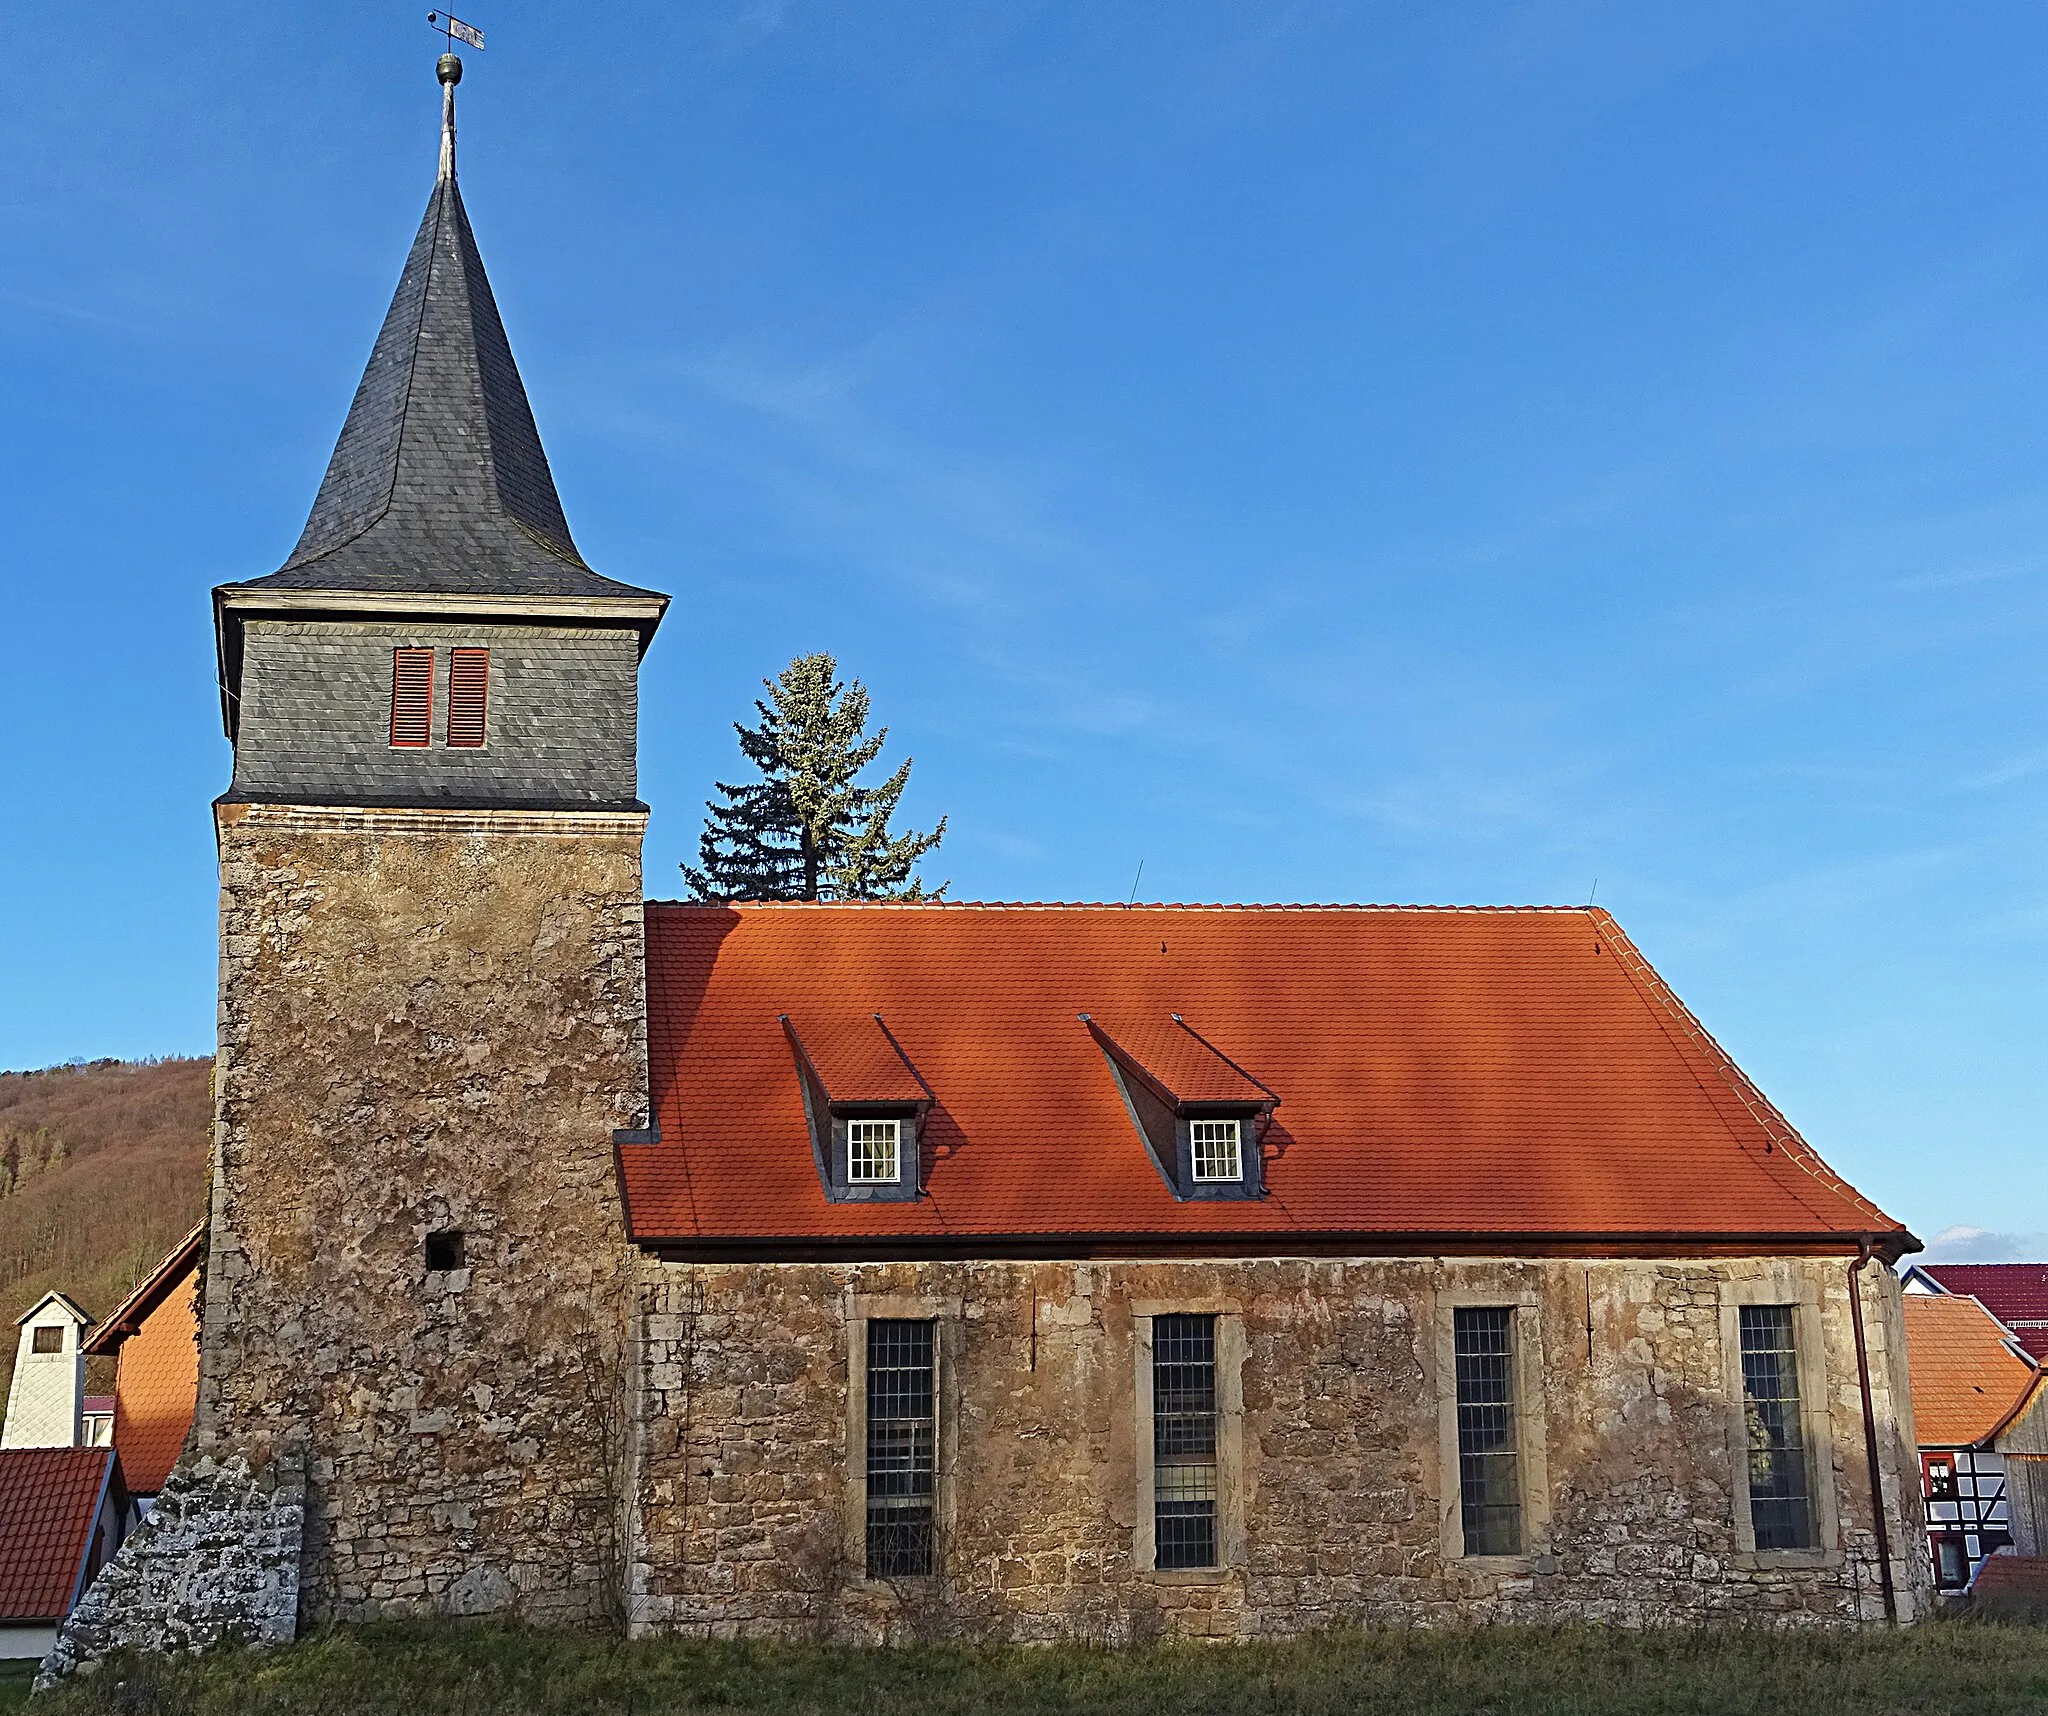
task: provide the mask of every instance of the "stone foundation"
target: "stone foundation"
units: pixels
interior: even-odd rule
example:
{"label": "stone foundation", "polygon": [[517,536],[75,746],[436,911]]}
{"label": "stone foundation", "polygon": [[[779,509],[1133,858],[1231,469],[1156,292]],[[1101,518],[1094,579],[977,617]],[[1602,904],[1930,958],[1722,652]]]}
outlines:
{"label": "stone foundation", "polygon": [[[1394,1261],[642,1265],[635,1457],[640,1507],[628,1615],[635,1632],[876,1640],[926,1636],[1124,1642],[1169,1634],[1256,1636],[1344,1623],[1524,1620],[1648,1624],[1692,1619],[1839,1625],[1883,1618],[1845,1261]],[[1224,1507],[1241,1539],[1214,1573],[1150,1570],[1134,1358],[1138,1317],[1171,1308],[1225,1312],[1241,1326],[1243,1357]],[[860,1448],[849,1451],[849,1351],[862,1313],[934,1316],[941,1326],[938,1577],[870,1581],[860,1560]],[[1806,1302],[1818,1338],[1809,1391],[1820,1542],[1808,1551],[1758,1551],[1744,1542],[1725,1329],[1741,1297]],[[1445,1443],[1443,1315],[1450,1301],[1517,1304],[1532,1347],[1523,1449],[1528,1554],[1467,1559],[1456,1527],[1455,1430]],[[1865,1312],[1898,1606],[1907,1621],[1930,1609],[1895,1280],[1879,1268],[1865,1273]]]}
{"label": "stone foundation", "polygon": [[253,1469],[246,1460],[186,1459],[169,1476],[152,1513],[128,1539],[66,1620],[35,1682],[39,1691],[74,1673],[91,1673],[108,1655],[121,1650],[163,1653],[202,1650],[225,1642],[265,1647],[289,1642],[296,1636],[305,1494],[303,1471],[288,1460]]}

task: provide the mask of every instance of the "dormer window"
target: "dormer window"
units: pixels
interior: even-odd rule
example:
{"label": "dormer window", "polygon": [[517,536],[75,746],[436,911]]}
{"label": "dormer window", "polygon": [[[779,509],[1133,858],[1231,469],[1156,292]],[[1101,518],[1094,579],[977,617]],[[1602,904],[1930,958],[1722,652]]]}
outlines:
{"label": "dormer window", "polygon": [[823,1194],[831,1202],[915,1201],[922,1193],[926,1163],[921,1134],[935,1099],[878,1014],[862,1019],[816,1021],[804,1035],[787,1015],[780,1020],[792,1051],[813,1155]]}
{"label": "dormer window", "polygon": [[1248,1200],[1264,1196],[1264,1140],[1280,1098],[1246,1069],[1194,1030],[1180,1015],[1170,1015],[1164,1026],[1139,1019],[1120,1023],[1115,1034],[1085,1014],[1080,1019],[1101,1048],[1135,1128],[1159,1176],[1177,1200]]}
{"label": "dormer window", "polygon": [[1243,1180],[1241,1121],[1236,1118],[1200,1118],[1189,1121],[1189,1140],[1193,1179],[1199,1183],[1237,1183]]}
{"label": "dormer window", "polygon": [[851,1184],[897,1184],[901,1177],[901,1120],[894,1118],[846,1120],[847,1181]]}

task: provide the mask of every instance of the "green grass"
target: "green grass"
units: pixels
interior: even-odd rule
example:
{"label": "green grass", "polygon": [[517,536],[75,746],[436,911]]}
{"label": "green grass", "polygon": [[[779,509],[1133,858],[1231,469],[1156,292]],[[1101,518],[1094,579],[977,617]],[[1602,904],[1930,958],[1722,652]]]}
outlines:
{"label": "green grass", "polygon": [[0,1713],[14,1712],[26,1702],[31,1684],[38,1666],[35,1661],[0,1660]]}
{"label": "green grass", "polygon": [[327,1632],[271,1654],[221,1652],[203,1658],[127,1660],[34,1704],[38,1716],[108,1712],[176,1716],[651,1716],[669,1712],[773,1713],[777,1716],[1083,1716],[1083,1712],[1130,1716],[1352,1716],[1373,1710],[1408,1716],[1880,1716],[1896,1711],[2038,1716],[2048,1709],[2048,1629],[1944,1621],[1897,1634],[1822,1635],[1732,1631],[1611,1632],[1588,1628],[1335,1632],[1280,1643],[1164,1645],[1124,1651],[1079,1647],[1027,1649],[920,1646],[873,1650],[781,1644],[634,1643],[482,1625],[391,1626]]}

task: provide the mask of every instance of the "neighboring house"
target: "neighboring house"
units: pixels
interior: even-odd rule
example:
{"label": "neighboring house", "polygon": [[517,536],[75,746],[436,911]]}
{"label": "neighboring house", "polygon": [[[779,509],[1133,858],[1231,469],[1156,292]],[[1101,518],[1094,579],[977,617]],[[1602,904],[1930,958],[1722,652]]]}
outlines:
{"label": "neighboring house", "polygon": [[140,1516],[145,1517],[182,1449],[191,1426],[198,1381],[198,1323],[196,1298],[204,1225],[196,1226],[92,1333],[83,1346],[87,1356],[113,1356],[118,1360],[111,1433]]}
{"label": "neighboring house", "polygon": [[56,1641],[59,1626],[121,1543],[128,1504],[117,1454],[104,1447],[0,1449],[0,1659],[42,1658]]}
{"label": "neighboring house", "polygon": [[1907,1294],[1941,1294],[1974,1297],[2017,1338],[2023,1351],[2036,1363],[2048,1359],[2048,1263],[1920,1263],[1907,1268],[1902,1281]]}
{"label": "neighboring house", "polygon": [[83,1335],[92,1318],[64,1293],[50,1292],[20,1319],[17,1356],[0,1435],[0,1448],[70,1448],[83,1442],[84,1368]]}
{"label": "neighboring house", "polygon": [[[636,675],[668,600],[590,570],[572,541],[453,174],[453,54],[441,172],[302,537],[279,572],[215,591],[222,706],[235,772],[217,805],[222,953],[215,1157],[193,1449],[145,1526],[58,1654],[162,1639],[196,1567],[254,1520],[269,1547],[236,1617],[218,1576],[207,1625],[265,1638],[311,1623],[441,1611],[707,1636],[1066,1638],[1258,1636],[1376,1620],[1911,1622],[1931,1609],[1896,1263],[1918,1241],[1827,1167],[1601,910],[645,903]],[[691,603],[687,649],[723,647]]]}
{"label": "neighboring house", "polygon": [[[2010,1526],[2016,1556],[2037,1563],[2048,1563],[2048,1366],[2041,1367],[2032,1384],[1995,1433],[1995,1446],[2006,1461]],[[2048,1564],[2034,1569],[2031,1576],[2037,1584],[2048,1583]]]}
{"label": "neighboring house", "polygon": [[2036,1367],[2022,1355],[2010,1332],[1973,1297],[1915,1292],[1905,1297],[1904,1308],[1911,1364],[1914,1422],[1918,1439],[1931,1562],[1937,1592],[1965,1591],[1984,1559],[2011,1542],[2005,1459],[1991,1444],[2033,1382]]}

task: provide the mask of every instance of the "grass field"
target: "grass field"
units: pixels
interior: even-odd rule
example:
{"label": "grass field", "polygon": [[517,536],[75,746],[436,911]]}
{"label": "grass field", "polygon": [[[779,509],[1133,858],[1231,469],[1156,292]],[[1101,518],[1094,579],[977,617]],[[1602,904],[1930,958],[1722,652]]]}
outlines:
{"label": "grass field", "polygon": [[125,1663],[33,1704],[38,1716],[110,1711],[153,1716],[653,1716],[667,1712],[993,1716],[1217,1716],[1386,1712],[1391,1716],[1648,1716],[1882,1716],[1889,1712],[1954,1712],[1961,1716],[2038,1716],[2048,1709],[2048,1629],[1944,1622],[1897,1634],[1795,1635],[1740,1631],[1615,1633],[1595,1629],[1341,1632],[1273,1644],[1160,1646],[1133,1650],[906,1647],[877,1651],[792,1645],[635,1643],[479,1626],[402,1626],[331,1632],[276,1653]]}

